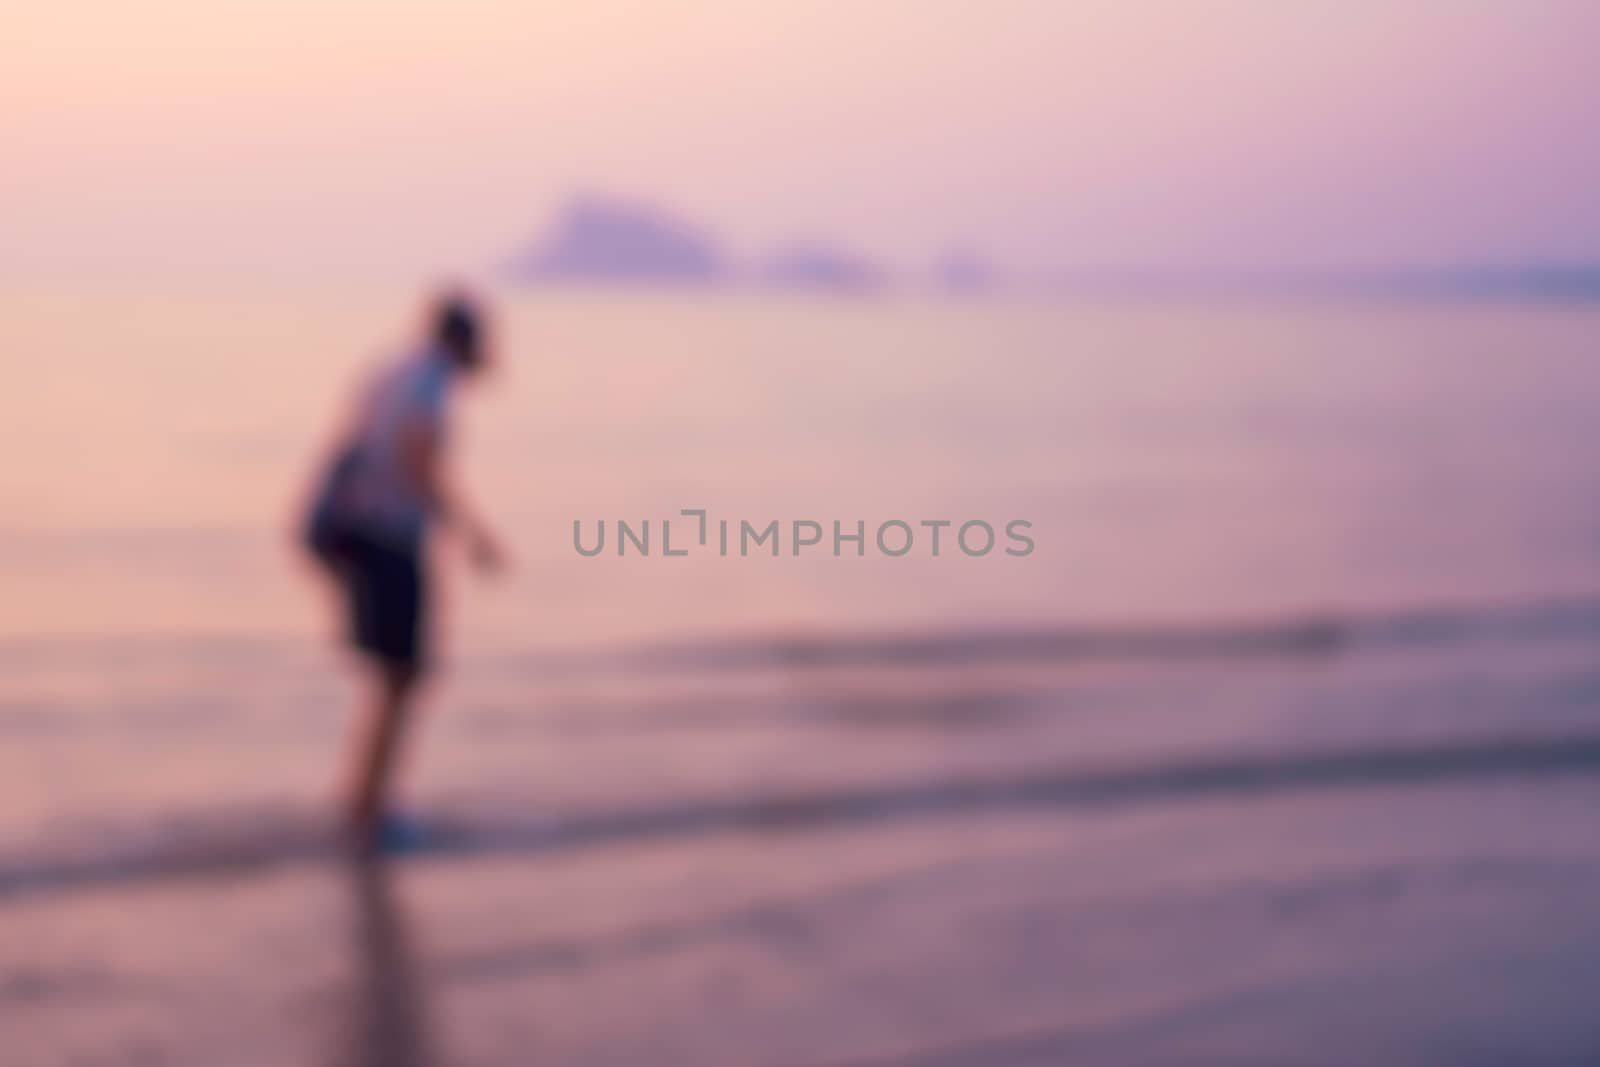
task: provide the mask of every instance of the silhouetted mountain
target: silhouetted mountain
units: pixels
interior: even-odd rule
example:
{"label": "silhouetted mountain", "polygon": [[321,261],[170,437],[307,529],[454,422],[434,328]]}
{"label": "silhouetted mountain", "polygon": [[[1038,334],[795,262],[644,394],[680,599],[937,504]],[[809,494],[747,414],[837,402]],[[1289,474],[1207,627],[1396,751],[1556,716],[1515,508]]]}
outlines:
{"label": "silhouetted mountain", "polygon": [[768,285],[789,288],[858,291],[869,291],[883,286],[888,280],[884,271],[860,256],[821,244],[805,243],[784,248],[767,260],[756,272],[757,280]]}
{"label": "silhouetted mountain", "polygon": [[1463,300],[1529,299],[1582,302],[1600,300],[1600,264],[1535,264],[1515,267],[1478,266],[1421,271],[1374,272],[1347,276],[1344,282],[1353,290],[1378,295],[1434,297]]}
{"label": "silhouetted mountain", "polygon": [[[782,289],[860,293],[884,289],[895,279],[884,269],[859,254],[822,242],[796,242],[752,266],[730,264],[710,232],[654,207],[598,196],[582,196],[571,201],[532,245],[505,264],[510,277],[527,282],[750,284]],[[1103,267],[1004,275],[1007,289],[1072,297],[1166,299],[1342,297],[1366,300],[1531,300],[1577,302],[1600,301],[1600,263],[1468,265],[1415,268],[1243,270],[1220,268]],[[932,263],[927,279],[934,289],[948,293],[993,293],[1001,276],[986,258],[968,247],[954,246]]]}
{"label": "silhouetted mountain", "polygon": [[506,266],[511,277],[529,281],[642,282],[676,282],[705,283],[725,278],[728,270],[713,239],[695,227],[652,208],[594,197],[574,199],[560,214],[547,234]]}
{"label": "silhouetted mountain", "polygon": [[1057,272],[1039,277],[1035,289],[1072,297],[1131,299],[1345,299],[1363,301],[1491,302],[1495,301],[1600,302],[1600,264],[1567,263],[1514,266],[1476,265],[1426,267],[1227,269],[1141,268],[1094,268]]}
{"label": "silhouetted mountain", "polygon": [[944,291],[960,293],[975,293],[985,291],[993,287],[997,281],[995,271],[988,261],[970,248],[956,247],[945,252],[933,265],[932,280],[934,286]]}

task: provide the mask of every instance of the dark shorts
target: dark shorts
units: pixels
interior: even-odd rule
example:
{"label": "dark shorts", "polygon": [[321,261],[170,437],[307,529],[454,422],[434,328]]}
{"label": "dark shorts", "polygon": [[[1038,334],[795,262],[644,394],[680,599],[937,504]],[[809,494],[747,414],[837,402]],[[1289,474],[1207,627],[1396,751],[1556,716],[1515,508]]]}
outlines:
{"label": "dark shorts", "polygon": [[349,610],[350,640],[357,649],[388,665],[419,667],[426,661],[426,579],[420,551],[401,549],[367,537],[355,537],[341,547],[341,569]]}

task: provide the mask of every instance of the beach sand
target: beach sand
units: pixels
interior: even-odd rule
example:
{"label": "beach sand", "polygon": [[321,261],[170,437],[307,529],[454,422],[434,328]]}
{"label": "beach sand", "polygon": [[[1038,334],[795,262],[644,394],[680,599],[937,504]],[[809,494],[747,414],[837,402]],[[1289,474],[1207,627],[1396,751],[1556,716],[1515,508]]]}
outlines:
{"label": "beach sand", "polygon": [[529,1064],[1582,1063],[1600,1046],[1592,991],[1600,985],[1600,866],[1591,835],[1600,786],[1583,776],[1518,783],[1289,790],[1270,798],[995,811],[926,820],[821,819],[794,826],[727,827],[668,838],[418,854],[369,867],[309,856],[241,871],[138,877],[14,897],[0,913],[0,1000],[9,1065],[220,1064],[517,1065]]}

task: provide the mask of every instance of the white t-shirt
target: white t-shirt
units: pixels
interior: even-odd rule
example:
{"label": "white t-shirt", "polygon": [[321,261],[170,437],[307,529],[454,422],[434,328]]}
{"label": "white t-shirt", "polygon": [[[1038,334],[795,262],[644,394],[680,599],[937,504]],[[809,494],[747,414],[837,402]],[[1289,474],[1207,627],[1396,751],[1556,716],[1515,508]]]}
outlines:
{"label": "white t-shirt", "polygon": [[352,518],[372,534],[403,547],[415,547],[420,541],[428,519],[428,501],[404,462],[403,443],[407,427],[420,426],[440,439],[444,436],[446,408],[451,372],[448,355],[426,348],[382,369],[370,384],[358,409],[352,440],[359,456],[351,480],[348,499]]}

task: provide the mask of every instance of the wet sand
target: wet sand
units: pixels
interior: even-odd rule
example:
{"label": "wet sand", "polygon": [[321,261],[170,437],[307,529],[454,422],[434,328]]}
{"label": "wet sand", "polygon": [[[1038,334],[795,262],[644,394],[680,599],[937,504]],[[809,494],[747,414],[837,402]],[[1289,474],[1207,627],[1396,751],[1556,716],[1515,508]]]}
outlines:
{"label": "wet sand", "polygon": [[1591,994],[1600,978],[1600,863],[1591,842],[1600,786],[1586,776],[1547,782],[1307,790],[1243,804],[1226,798],[1168,807],[977,813],[885,828],[870,821],[458,857],[422,854],[369,867],[313,858],[258,871],[67,887],[0,905],[0,1000],[13,1064],[328,1064],[332,1065],[715,1064],[1585,1063],[1600,1047]]}

